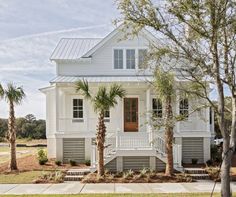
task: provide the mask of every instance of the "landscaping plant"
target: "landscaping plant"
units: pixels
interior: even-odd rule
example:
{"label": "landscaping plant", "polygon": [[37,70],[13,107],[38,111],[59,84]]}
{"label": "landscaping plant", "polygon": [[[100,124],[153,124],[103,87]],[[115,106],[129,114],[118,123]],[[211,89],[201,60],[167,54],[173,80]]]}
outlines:
{"label": "landscaping plant", "polygon": [[9,166],[10,170],[17,170],[16,151],[16,142],[15,115],[15,109],[14,111],[15,105],[20,105],[22,101],[25,97],[25,94],[23,88],[21,87],[17,87],[12,83],[8,83],[6,89],[2,90],[2,86],[0,89],[0,90],[1,95],[3,90],[4,94],[4,97],[6,101],[9,105],[9,110],[8,127],[8,131],[7,138],[10,144],[10,151],[11,149],[10,156],[10,164]]}
{"label": "landscaping plant", "polygon": [[105,171],[104,166],[104,156],[106,129],[105,123],[104,120],[104,114],[106,110],[108,110],[116,105],[117,105],[117,99],[119,98],[123,98],[125,95],[125,91],[121,86],[116,84],[112,84],[109,90],[104,86],[100,86],[97,91],[95,95],[92,95],[89,88],[88,82],[84,80],[80,80],[75,83],[76,88],[76,92],[81,92],[86,99],[90,100],[93,105],[94,111],[97,112],[98,116],[98,120],[96,138],[96,142],[98,154],[98,163],[97,168],[98,174],[99,176],[103,176]]}
{"label": "landscaping plant", "polygon": [[38,160],[40,165],[45,165],[48,160],[46,151],[43,149],[39,149],[37,155]]}

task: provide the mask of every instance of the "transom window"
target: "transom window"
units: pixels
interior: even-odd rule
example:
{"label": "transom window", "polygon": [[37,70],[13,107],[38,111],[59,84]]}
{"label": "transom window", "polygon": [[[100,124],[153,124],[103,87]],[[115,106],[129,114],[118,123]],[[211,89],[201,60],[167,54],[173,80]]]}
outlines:
{"label": "transom window", "polygon": [[189,104],[188,99],[184,98],[186,99],[181,99],[179,105],[179,114],[184,116],[187,117],[189,116]]}
{"label": "transom window", "polygon": [[73,118],[81,118],[82,120],[83,116],[83,99],[73,99]]}
{"label": "transom window", "polygon": [[123,50],[121,49],[115,49],[114,52],[114,68],[117,69],[123,69]]}
{"label": "transom window", "polygon": [[155,117],[162,118],[162,113],[163,115],[162,110],[162,101],[159,99],[153,98],[152,101],[152,106],[153,114]]}
{"label": "transom window", "polygon": [[127,49],[126,52],[126,68],[129,69],[135,69],[135,49]]}
{"label": "transom window", "polygon": [[147,54],[147,49],[139,49],[138,52],[138,65],[140,69],[144,69],[145,67],[145,58]]}

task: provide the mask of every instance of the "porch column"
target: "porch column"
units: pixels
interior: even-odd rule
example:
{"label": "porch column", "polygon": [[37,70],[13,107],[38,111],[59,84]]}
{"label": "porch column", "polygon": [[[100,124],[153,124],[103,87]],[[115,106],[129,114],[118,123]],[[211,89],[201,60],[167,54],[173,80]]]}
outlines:
{"label": "porch column", "polygon": [[152,147],[153,144],[151,143],[153,140],[153,133],[151,127],[151,91],[149,87],[146,91],[146,130],[149,134],[149,144],[150,142]]}

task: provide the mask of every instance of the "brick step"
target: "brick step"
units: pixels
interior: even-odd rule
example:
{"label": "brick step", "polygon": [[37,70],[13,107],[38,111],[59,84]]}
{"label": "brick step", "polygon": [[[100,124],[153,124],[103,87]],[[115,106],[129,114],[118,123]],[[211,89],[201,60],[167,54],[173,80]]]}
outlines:
{"label": "brick step", "polygon": [[184,168],[184,173],[189,174],[207,174],[206,170],[201,168]]}
{"label": "brick step", "polygon": [[83,175],[67,175],[64,177],[64,181],[79,181],[85,176]]}
{"label": "brick step", "polygon": [[209,175],[207,174],[188,174],[188,176],[189,176],[196,180],[205,180],[210,179]]}
{"label": "brick step", "polygon": [[91,172],[90,171],[89,169],[88,169],[71,169],[67,171],[67,175],[86,175]]}

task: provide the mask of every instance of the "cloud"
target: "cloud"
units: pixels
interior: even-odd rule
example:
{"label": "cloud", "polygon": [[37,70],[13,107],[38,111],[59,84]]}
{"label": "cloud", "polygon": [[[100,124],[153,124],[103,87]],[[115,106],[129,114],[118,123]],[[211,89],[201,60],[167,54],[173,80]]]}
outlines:
{"label": "cloud", "polygon": [[[9,82],[13,82],[20,86],[23,86],[26,92],[27,96],[26,100],[24,101],[22,105],[16,108],[16,116],[24,116],[29,113],[33,113],[39,118],[45,118],[45,97],[38,89],[49,85],[48,81],[50,81],[55,75],[55,67],[54,63],[50,62],[49,58],[58,41],[63,37],[102,37],[111,31],[112,27],[109,23],[106,25],[98,25],[80,28],[76,28],[57,31],[50,32],[46,32],[39,34],[20,37],[3,41],[0,42],[0,80],[3,84],[7,84]],[[8,107],[5,102],[1,101],[0,104],[0,117],[8,117]]]}

